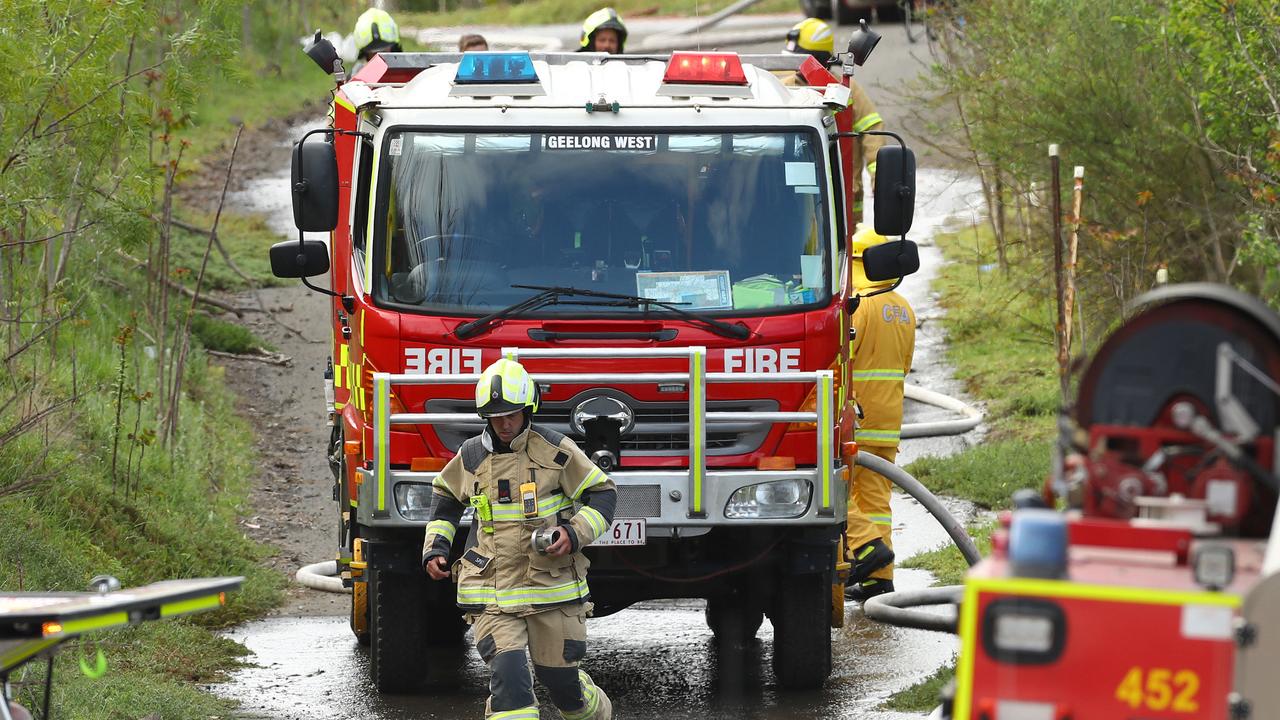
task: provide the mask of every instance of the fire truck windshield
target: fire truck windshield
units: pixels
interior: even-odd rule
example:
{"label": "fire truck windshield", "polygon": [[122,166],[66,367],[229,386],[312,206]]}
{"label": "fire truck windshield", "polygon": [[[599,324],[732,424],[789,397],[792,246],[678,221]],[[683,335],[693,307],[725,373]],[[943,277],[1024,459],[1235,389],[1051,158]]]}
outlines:
{"label": "fire truck windshield", "polygon": [[[533,292],[512,285],[566,286],[657,299],[703,314],[790,312],[830,301],[835,249],[828,227],[829,185],[819,135],[812,131],[680,134],[643,132],[486,134],[391,130],[384,139],[374,227],[373,288],[378,302],[424,313],[482,315],[527,299]],[[572,308],[558,305],[529,313],[539,315],[621,315],[645,312],[636,304]]]}

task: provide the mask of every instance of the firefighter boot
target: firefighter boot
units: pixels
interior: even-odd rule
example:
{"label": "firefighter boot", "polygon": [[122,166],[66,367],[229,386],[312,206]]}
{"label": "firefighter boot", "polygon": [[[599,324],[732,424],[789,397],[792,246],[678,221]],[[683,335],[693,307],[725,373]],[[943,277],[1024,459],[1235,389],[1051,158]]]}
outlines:
{"label": "firefighter boot", "polygon": [[851,601],[864,602],[870,598],[879,595],[889,593],[894,591],[893,581],[877,578],[872,578],[859,584],[847,586],[845,592],[846,599]]}
{"label": "firefighter boot", "polygon": [[854,550],[851,560],[852,565],[847,583],[846,598],[853,587],[862,583],[874,572],[891,564],[894,560],[894,552],[880,539],[874,539],[860,546]]}

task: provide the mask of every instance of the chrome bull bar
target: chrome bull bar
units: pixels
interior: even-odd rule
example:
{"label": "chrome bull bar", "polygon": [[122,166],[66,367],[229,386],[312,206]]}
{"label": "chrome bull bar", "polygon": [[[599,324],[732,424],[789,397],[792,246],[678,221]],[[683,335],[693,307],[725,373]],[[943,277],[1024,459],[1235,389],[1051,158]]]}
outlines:
{"label": "chrome bull bar", "polygon": [[[834,444],[834,392],[832,371],[745,373],[707,373],[705,346],[676,348],[502,348],[503,356],[512,359],[688,359],[688,372],[531,373],[535,382],[584,385],[611,384],[687,383],[689,400],[689,470],[617,471],[609,474],[619,484],[660,484],[664,497],[686,500],[682,519],[664,511],[656,521],[663,524],[707,524],[707,520],[731,522],[721,517],[709,518],[708,500],[721,509],[738,484],[808,476],[817,502],[800,518],[751,521],[775,524],[812,524],[818,519],[825,525],[842,519],[846,493],[843,481],[837,482],[838,467]],[[373,469],[360,471],[369,487],[361,493],[360,510],[372,499],[374,520],[391,518],[396,504],[392,495],[395,481],[430,482],[437,473],[393,471],[390,466],[390,426],[474,422],[472,413],[389,413],[392,385],[476,385],[480,374],[395,374],[378,372],[373,374]],[[824,431],[815,432],[816,467],[791,471],[764,471],[729,468],[709,472],[706,463],[706,425],[745,421],[800,423],[811,422]],[[813,383],[817,388],[814,412],[706,412],[706,386],[713,383]],[[708,483],[720,479],[735,488],[715,487],[708,491]]]}

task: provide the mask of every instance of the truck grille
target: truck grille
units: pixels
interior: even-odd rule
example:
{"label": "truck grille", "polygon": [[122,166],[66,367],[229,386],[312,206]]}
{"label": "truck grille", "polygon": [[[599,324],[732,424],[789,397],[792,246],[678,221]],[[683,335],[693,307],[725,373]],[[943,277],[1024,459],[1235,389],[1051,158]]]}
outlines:
{"label": "truck grille", "polygon": [[[620,439],[624,467],[628,456],[682,456],[688,454],[688,404],[679,402],[639,402],[617,391],[607,390],[594,390],[581,393],[566,402],[544,402],[535,419],[538,424],[568,435],[580,443],[584,440],[571,431],[569,419],[571,412],[586,398],[596,395],[609,395],[625,402],[635,414],[635,428]],[[761,445],[771,426],[767,421],[707,425],[707,455],[736,455],[754,452]],[[480,432],[484,426],[479,420],[475,422],[436,425],[436,430],[441,441],[454,452],[464,440]],[[708,401],[708,411],[745,412],[775,412],[779,405],[774,399]],[[425,402],[425,411],[433,413],[464,413],[475,412],[471,401],[455,399],[433,399]]]}
{"label": "truck grille", "polygon": [[618,487],[618,496],[615,517],[620,518],[656,518],[661,516],[661,487],[657,485],[624,485]]}

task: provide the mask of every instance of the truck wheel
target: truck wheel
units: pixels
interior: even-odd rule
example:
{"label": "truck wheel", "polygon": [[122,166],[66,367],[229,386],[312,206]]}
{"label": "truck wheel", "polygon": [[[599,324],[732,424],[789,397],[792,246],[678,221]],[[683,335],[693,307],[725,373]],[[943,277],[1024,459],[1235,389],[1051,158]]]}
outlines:
{"label": "truck wheel", "polygon": [[741,599],[723,597],[708,599],[705,615],[707,624],[719,644],[731,647],[740,647],[749,644],[755,637],[763,621],[763,613],[760,609],[752,607],[744,607]]}
{"label": "truck wheel", "polygon": [[830,585],[826,575],[819,573],[788,578],[786,583],[779,590],[771,618],[775,632],[772,664],[779,686],[787,690],[815,689],[821,687],[831,672],[831,636],[830,623],[831,601]]}
{"label": "truck wheel", "polygon": [[371,641],[370,646],[371,672],[376,690],[385,693],[406,693],[416,691],[423,683],[428,669],[425,638],[426,632],[427,585],[424,577],[382,570],[376,567],[366,569],[368,576],[368,596],[371,618],[370,629]]}

